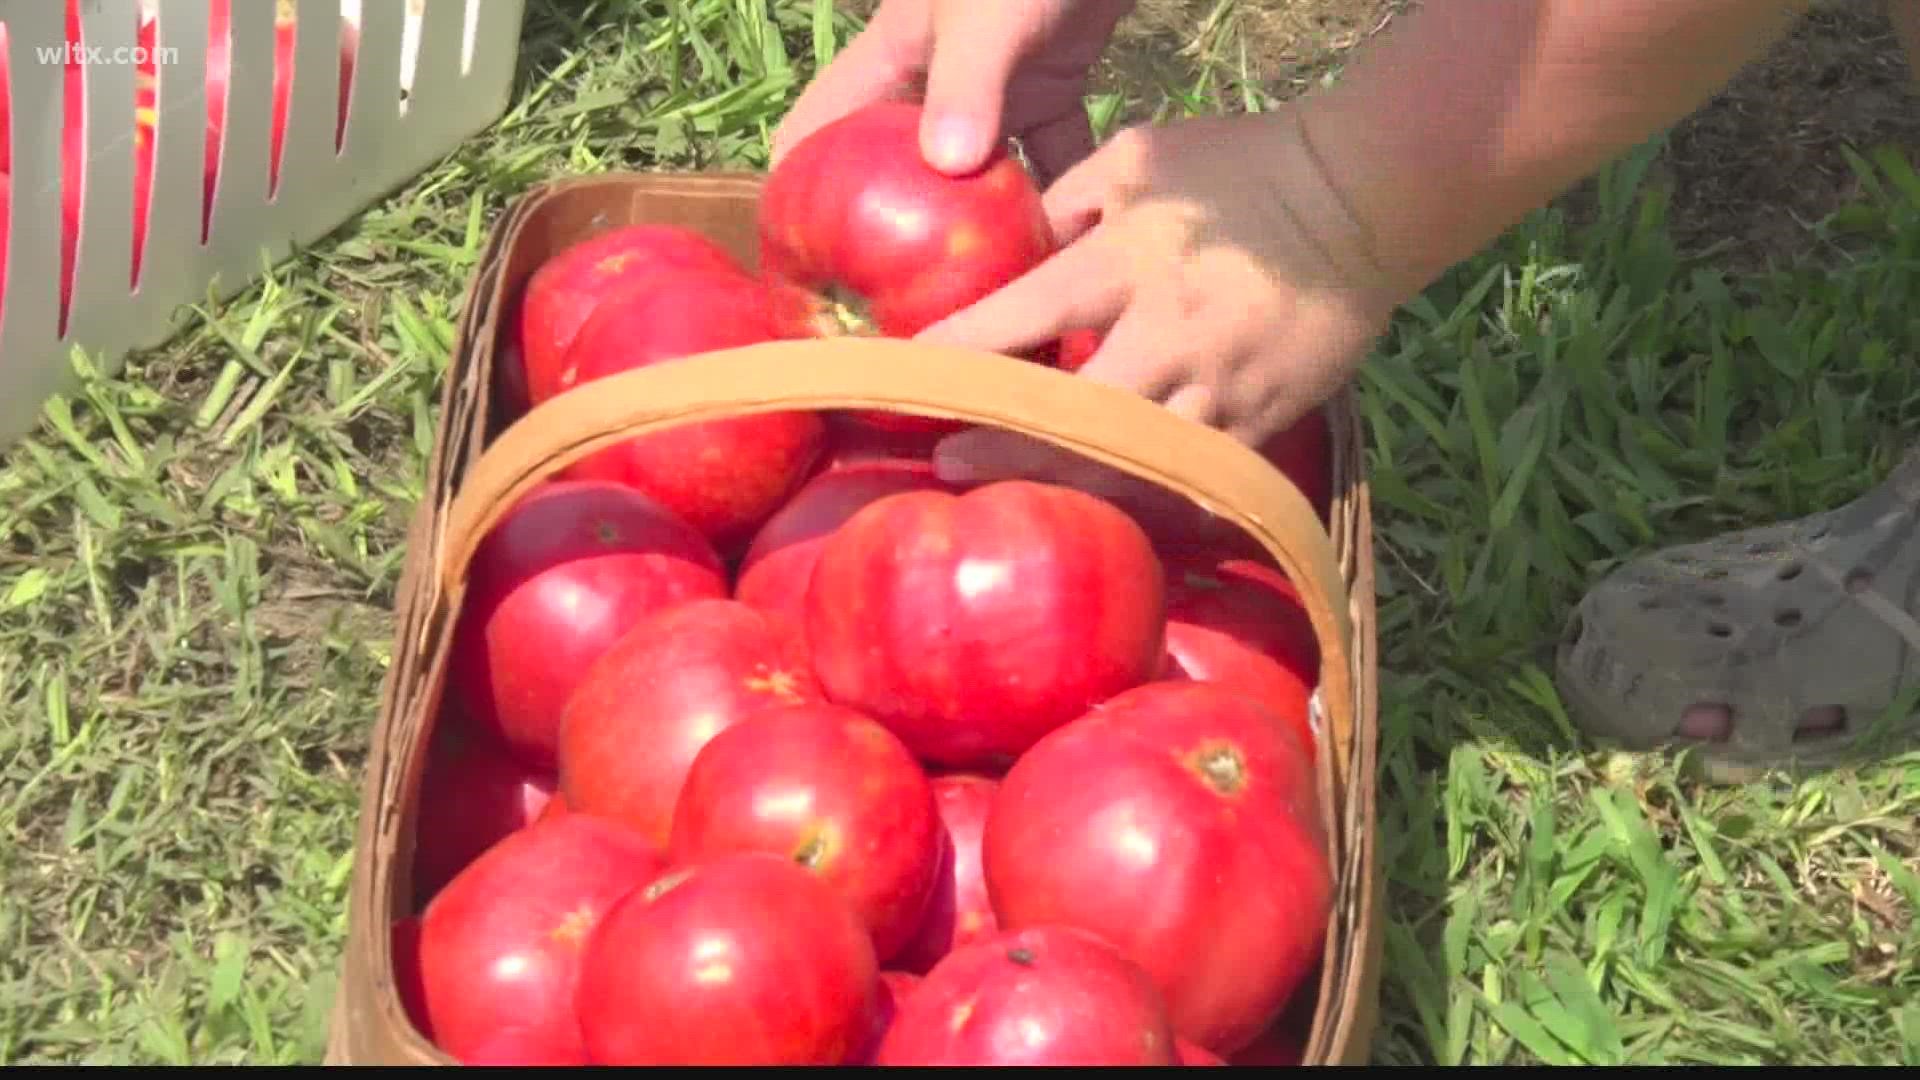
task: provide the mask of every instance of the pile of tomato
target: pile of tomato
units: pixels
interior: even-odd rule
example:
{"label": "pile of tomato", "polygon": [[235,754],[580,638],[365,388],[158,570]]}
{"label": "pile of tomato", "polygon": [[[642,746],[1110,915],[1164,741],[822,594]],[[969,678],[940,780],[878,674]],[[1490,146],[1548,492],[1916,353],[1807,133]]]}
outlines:
{"label": "pile of tomato", "polygon": [[[449,682],[417,798],[411,874],[416,913],[393,926],[395,973],[412,1022],[450,1056],[466,1064],[1272,1064],[1298,1060],[1334,888],[1315,785],[1318,643],[1294,587],[1263,554],[1208,529],[1205,515],[1026,479],[957,486],[937,473],[930,452],[954,424],[894,413],[787,411],[684,424],[604,448],[527,493],[477,546],[451,648]],[[559,252],[534,272],[518,300],[500,371],[518,408],[576,392],[615,372],[723,348],[826,333],[904,336],[1020,275],[1054,247],[1037,191],[1013,157],[959,180],[936,177],[918,161],[914,106],[888,104],[859,112],[800,145],[765,181],[754,272],[698,232],[664,224],[617,227]],[[1326,430],[1318,416],[1285,438],[1296,481],[1325,500]],[[1027,359],[1070,366],[1098,342],[1065,340]]]}
{"label": "pile of tomato", "polygon": [[[85,163],[83,41],[79,0],[67,0],[65,37],[69,48],[63,69],[61,325],[70,304],[73,268],[78,239]],[[147,234],[156,142],[159,46],[156,13],[150,0],[141,5],[136,35],[137,59],[135,96],[131,103],[133,172],[131,287],[138,285]],[[230,0],[208,0],[209,25],[206,64],[206,122],[204,137],[202,240],[207,236],[221,151],[231,65]],[[297,6],[294,0],[276,0],[273,104],[270,123],[269,190],[277,189],[293,77]],[[0,299],[5,298],[5,254],[11,185],[10,104],[13,92],[9,81],[6,27],[0,24]],[[358,26],[343,16],[340,28],[340,90],[335,145],[343,135],[358,39]]]}

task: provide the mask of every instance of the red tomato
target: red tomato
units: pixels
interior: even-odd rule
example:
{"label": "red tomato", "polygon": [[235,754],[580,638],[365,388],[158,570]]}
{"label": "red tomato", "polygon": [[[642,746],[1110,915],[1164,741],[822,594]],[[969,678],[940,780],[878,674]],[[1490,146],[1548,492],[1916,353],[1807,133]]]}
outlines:
{"label": "red tomato", "polygon": [[492,1034],[461,1059],[461,1064],[468,1066],[586,1066],[591,1064],[578,1037],[574,1035],[560,1037],[525,1027],[506,1027]]}
{"label": "red tomato", "polygon": [[335,145],[337,150],[343,145],[345,128],[350,107],[351,89],[359,45],[359,26],[343,15],[340,27],[339,87]]}
{"label": "red tomato", "polygon": [[1217,1055],[1184,1039],[1176,1038],[1175,1047],[1176,1065],[1192,1067],[1224,1066],[1228,1063]]}
{"label": "red tomato", "polygon": [[129,287],[138,287],[148,229],[155,153],[156,95],[154,76],[149,68],[143,66],[136,74],[136,120],[134,132],[133,212],[132,259]]}
{"label": "red tomato", "polygon": [[11,86],[8,56],[9,52],[7,32],[4,25],[0,25],[0,175],[11,174],[11,126],[10,122]]}
{"label": "red tomato", "polygon": [[734,596],[737,600],[804,626],[806,593],[814,567],[829,535],[861,508],[886,496],[909,491],[953,491],[936,478],[929,464],[899,459],[866,459],[814,476],[763,525],[746,552],[735,580]]}
{"label": "red tomato", "polygon": [[283,152],[294,69],[294,50],[296,31],[296,5],[294,0],[276,0],[274,74],[269,153],[269,191],[277,190]]}
{"label": "red tomato", "polygon": [[536,819],[536,823],[567,815],[571,812],[563,792],[556,788]]}
{"label": "red tomato", "polygon": [[821,699],[797,628],[773,621],[756,610],[729,600],[701,599],[662,610],[633,627],[595,664],[570,700],[562,725],[559,755],[561,782],[570,809],[619,820],[664,848],[670,837],[675,805],[688,770],[703,746],[719,732],[767,707]]}
{"label": "red tomato", "polygon": [[468,592],[455,633],[451,686],[470,719],[482,729],[495,731],[529,764],[553,769],[563,708],[593,662],[644,616],[690,599],[724,597],[727,583],[718,556],[697,532],[644,495],[619,485],[582,481],[556,481],[538,487],[509,511],[478,546],[469,571]]}
{"label": "red tomato", "polygon": [[1291,427],[1275,434],[1259,447],[1259,453],[1290,479],[1325,522],[1329,518],[1331,493],[1331,435],[1325,409],[1317,408],[1306,414]]}
{"label": "red tomato", "polygon": [[829,699],[876,717],[929,763],[955,768],[992,768],[1099,701],[1153,677],[1163,655],[1164,570],[1138,524],[1107,502],[1071,488],[1025,481],[1004,481],[956,495],[930,491],[892,495],[861,509],[829,537],[816,564],[806,603],[807,633],[818,676]]}
{"label": "red tomato", "polygon": [[1283,1025],[1275,1025],[1265,1031],[1249,1045],[1233,1055],[1231,1065],[1238,1067],[1259,1067],[1263,1066],[1294,1067],[1303,1065],[1305,1054],[1304,1043],[1300,1035]]}
{"label": "red tomato", "polygon": [[518,337],[528,403],[535,406],[560,392],[564,357],[577,333],[604,298],[644,283],[665,271],[702,268],[744,273],[731,255],[700,233],[680,226],[633,225],[611,229],[568,247],[541,265],[528,279],[518,312]]}
{"label": "red tomato", "polygon": [[1331,902],[1332,875],[1317,807],[1314,774],[1295,732],[1258,701],[1239,692],[1205,683],[1155,683],[1117,696],[1033,746],[1002,779],[983,837],[983,869],[994,910],[1004,928],[1066,923],[1102,935],[1150,973],[1165,995],[1180,1036],[1221,1055],[1245,1046],[1278,1014],[1320,959]]}
{"label": "red tomato", "polygon": [[766,710],[715,735],[694,759],[675,807],[669,853],[678,864],[695,863],[733,852],[764,851],[782,855],[819,876],[843,897],[871,934],[876,959],[885,964],[917,930],[933,891],[941,853],[938,813],[927,778],[907,748],[883,727],[855,712],[824,702]]}
{"label": "red tomato", "polygon": [[1166,643],[1170,677],[1231,686],[1255,696],[1296,729],[1311,759],[1318,740],[1311,726],[1308,701],[1320,675],[1318,639],[1293,584],[1278,570],[1249,560],[1228,560],[1210,568],[1172,568],[1169,574]]}
{"label": "red tomato", "polygon": [[767,178],[762,191],[759,222],[763,268],[773,276],[833,296],[867,331],[904,338],[1012,281],[1053,252],[1053,238],[1038,190],[1016,158],[1002,151],[983,169],[968,177],[947,177],[924,162],[919,147],[920,106],[902,102],[869,105],[821,128],[793,148]]}
{"label": "red tomato", "polygon": [[144,243],[147,236],[157,128],[157,19],[145,15],[138,28],[136,45],[144,51],[136,70],[134,149],[134,224],[131,284],[137,287],[143,262]]}
{"label": "red tomato", "polygon": [[[63,69],[63,109],[61,195],[62,214],[59,329],[63,335],[67,329],[81,220],[86,148],[83,62],[70,52]],[[66,41],[77,51],[83,44],[78,0],[68,0],[65,24]]]}
{"label": "red tomato", "polygon": [[[135,101],[133,147],[131,264],[129,286],[137,285],[144,252],[152,181],[155,115],[155,22],[149,17],[136,26],[136,46],[146,49],[135,69]],[[63,129],[62,194],[62,277],[61,324],[64,329],[70,298],[82,208],[86,151],[84,131],[85,64],[70,57],[63,72],[65,117]],[[68,0],[65,31],[69,41],[77,45],[82,38],[78,1]],[[0,29],[0,80],[5,77],[5,34]],[[6,103],[0,100],[0,142],[4,142],[6,127]],[[0,171],[5,171],[8,151],[0,147]]]}
{"label": "red tomato", "polygon": [[[818,459],[826,437],[822,417],[811,411],[783,411],[745,415],[681,425],[622,441],[579,460],[566,470],[567,477],[620,482],[648,494],[698,529],[723,552],[737,548],[792,494]],[[582,326],[565,355],[560,380],[561,390],[629,370],[703,353],[773,341],[781,336],[768,287],[735,271],[689,270],[661,276],[650,284],[609,297]]]}
{"label": "red tomato", "polygon": [[826,469],[834,470],[876,459],[887,460],[907,460],[929,464],[936,447],[950,432],[945,429],[896,431],[879,429],[860,420],[857,414],[835,411],[827,415],[829,442]]}
{"label": "red tomato", "polygon": [[457,723],[447,724],[436,736],[419,792],[413,879],[416,906],[432,896],[474,859],[508,835],[526,827],[542,815],[557,783],[552,772],[529,766],[498,741]]}
{"label": "red tomato", "polygon": [[1082,329],[1068,332],[1062,336],[1056,346],[1055,366],[1070,372],[1076,372],[1089,361],[1102,343],[1103,338],[1097,331]]}
{"label": "red tomato", "polygon": [[1230,522],[1163,488],[1143,487],[1138,489],[1143,495],[1127,507],[1153,541],[1157,553],[1167,566],[1212,566],[1229,559],[1244,559],[1273,563],[1272,555],[1249,534]]}
{"label": "red tomato", "polygon": [[569,815],[510,835],[475,861],[434,898],[423,914],[420,954],[428,1017],[438,1046],[459,1061],[481,1051],[502,1028],[524,1028],[547,1046],[577,1046],[581,1034],[575,1006],[583,953],[596,925],[616,902],[660,876],[666,865],[657,850],[636,833],[617,824],[584,815]]}
{"label": "red tomato", "polygon": [[[203,164],[203,187],[202,242],[209,234],[224,134],[224,125],[231,70],[230,0],[210,0],[208,32],[209,50],[206,60],[206,91],[207,122]],[[269,136],[278,142],[278,133]]]}
{"label": "red tomato", "polygon": [[906,998],[921,980],[919,975],[898,971],[885,971],[880,974],[868,1012],[867,1029],[869,1033],[859,1049],[849,1057],[847,1064],[863,1066],[872,1064],[872,1059],[898,1011],[899,1003]]}
{"label": "red tomato", "polygon": [[877,1066],[1157,1066],[1174,1064],[1175,1035],[1163,997],[1147,974],[1105,941],[1070,926],[1039,926],[1005,933],[957,950],[941,961],[902,1003],[874,1059]]}
{"label": "red tomato", "polygon": [[591,941],[577,997],[580,1021],[591,1060],[602,1065],[840,1065],[856,1050],[865,1032],[878,974],[871,943],[859,921],[831,888],[785,858],[746,852],[683,868],[634,893],[608,914]]}
{"label": "red tomato", "polygon": [[957,773],[934,777],[930,783],[943,828],[942,862],[931,902],[914,938],[894,960],[896,967],[923,974],[953,950],[995,935],[998,929],[981,871],[981,837],[998,782],[986,776]]}
{"label": "red tomato", "polygon": [[431,1041],[433,1036],[425,1004],[425,992],[420,963],[422,922],[419,916],[411,916],[395,921],[391,929],[391,946],[393,976],[396,990],[408,1019],[421,1034]]}
{"label": "red tomato", "polygon": [[[231,53],[229,0],[211,0],[209,10],[209,49],[206,72],[207,127],[204,134],[203,171],[203,241],[209,228],[223,137]],[[273,98],[270,105],[269,189],[277,190],[287,128],[296,41],[297,5],[290,0],[276,0]],[[137,41],[146,51],[147,60],[137,72],[136,107],[136,171],[143,154],[150,172],[154,125],[157,21],[147,17],[139,27]],[[343,17],[340,24],[338,115],[336,123],[336,148],[343,136],[358,43],[358,27]],[[150,179],[136,176],[136,203],[135,278],[137,282],[145,231],[144,222]]]}
{"label": "red tomato", "polygon": [[563,349],[554,392],[563,392],[579,384],[635,368],[712,351],[758,344],[793,336],[805,315],[807,300],[791,288],[769,285],[732,266],[658,267],[637,282],[614,281]]}
{"label": "red tomato", "polygon": [[[762,190],[759,218],[762,267],[772,276],[820,294],[826,317],[818,321],[822,333],[874,334],[904,338],[1002,287],[1049,256],[1056,246],[1038,189],[1016,158],[1002,150],[984,169],[965,177],[946,176],[925,163],[919,148],[920,106],[903,102],[884,102],[863,107],[819,129],[794,147],[769,174]],[[951,422],[880,412],[861,412],[860,419],[894,430],[951,429]]]}
{"label": "red tomato", "polygon": [[0,174],[0,318],[4,318],[6,293],[5,286],[8,255],[7,254],[10,226],[10,179],[6,174]]}

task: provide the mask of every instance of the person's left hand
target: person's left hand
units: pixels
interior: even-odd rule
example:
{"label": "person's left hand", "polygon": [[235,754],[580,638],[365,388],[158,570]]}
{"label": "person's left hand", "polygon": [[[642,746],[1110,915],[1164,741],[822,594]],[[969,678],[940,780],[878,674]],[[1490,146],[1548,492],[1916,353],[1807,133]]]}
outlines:
{"label": "person's left hand", "polygon": [[[1318,170],[1291,114],[1195,119],[1121,132],[1045,192],[1046,208],[1064,248],[1020,279],[921,332],[918,339],[1008,353],[1044,344],[1074,329],[1096,329],[1105,339],[1078,374],[1144,395],[1185,418],[1215,427],[1256,446],[1330,397],[1349,379],[1407,288],[1376,268],[1362,233]],[[1105,470],[1003,431],[979,427],[948,437],[936,450],[936,467],[950,482],[977,483],[1012,477],[1051,479],[1112,495],[1129,487]]]}

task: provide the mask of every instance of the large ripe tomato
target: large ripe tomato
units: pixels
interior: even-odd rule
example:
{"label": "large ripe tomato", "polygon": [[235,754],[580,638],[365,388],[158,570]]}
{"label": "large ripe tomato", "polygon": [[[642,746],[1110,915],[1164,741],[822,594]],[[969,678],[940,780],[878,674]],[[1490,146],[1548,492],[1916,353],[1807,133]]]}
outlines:
{"label": "large ripe tomato", "polygon": [[691,599],[725,597],[726,582],[720,558],[697,532],[639,492],[611,483],[556,480],[532,491],[504,516],[476,550],[469,573],[467,596],[455,632],[450,683],[471,722],[495,732],[531,765],[554,769],[559,729],[564,706],[592,663],[644,616]]}
{"label": "large ripe tomato", "polygon": [[344,15],[339,29],[340,39],[338,113],[336,124],[335,145],[337,150],[344,144],[344,132],[350,108],[351,89],[360,41],[358,24]]}
{"label": "large ripe tomato", "polygon": [[[210,226],[213,200],[218,178],[231,67],[230,0],[210,0],[208,30],[209,38],[206,74],[207,123],[203,138],[203,240]],[[288,122],[296,43],[297,5],[291,0],[275,0],[274,78],[271,103],[268,165],[270,190],[277,190]],[[137,40],[147,56],[137,75],[136,154],[145,154],[150,162],[155,121],[153,115],[157,21],[150,16],[141,21]],[[340,24],[338,114],[336,122],[336,148],[343,135],[358,44],[358,27],[343,16]],[[146,204],[144,181],[136,180],[136,220],[135,277],[137,281]]]}
{"label": "large ripe tomato", "polygon": [[829,471],[874,460],[930,462],[938,443],[951,433],[945,429],[896,431],[879,428],[861,421],[856,413],[833,411],[827,415],[829,438],[825,467]]}
{"label": "large ripe tomato", "polygon": [[869,105],[821,128],[793,148],[767,178],[762,190],[759,223],[763,270],[828,297],[857,327],[886,336],[906,337],[1007,284],[1052,253],[1054,241],[1038,190],[1016,158],[1003,151],[975,175],[952,178],[925,163],[919,150],[920,107],[903,101]]}
{"label": "large ripe tomato", "polygon": [[995,912],[1004,928],[1066,923],[1102,935],[1150,973],[1163,991],[1180,1035],[1220,1055],[1247,1045],[1278,1014],[1320,959],[1331,902],[1332,876],[1317,808],[1313,770],[1294,731],[1254,698],[1210,683],[1153,683],[1113,698],[1035,745],[1003,778],[983,836],[983,869]]}
{"label": "large ripe tomato", "polygon": [[[158,114],[158,19],[150,12],[142,16],[137,30],[136,44],[140,51],[135,76],[134,153],[134,229],[132,251],[131,284],[138,286],[147,236],[154,158],[156,149]],[[210,22],[208,81],[210,88],[217,73],[224,89],[225,62],[215,71],[212,50],[219,50],[223,58],[227,45],[225,34],[226,7],[217,1]],[[206,198],[211,198],[212,166],[217,159],[218,131],[212,135],[213,145],[207,152]],[[210,124],[215,103],[209,96]]]}
{"label": "large ripe tomato", "polygon": [[583,952],[601,917],[625,896],[654,880],[667,866],[656,848],[624,826],[583,815],[569,815],[510,835],[464,870],[429,904],[422,917],[420,957],[427,1015],[438,1046],[458,1060],[479,1052],[502,1028],[525,1028],[548,1046],[577,1045],[581,1032],[575,1009]]}
{"label": "large ripe tomato", "polygon": [[1257,449],[1264,457],[1291,480],[1325,523],[1329,518],[1331,493],[1331,436],[1329,424],[1324,408],[1315,408],[1299,419],[1294,425],[1273,435]]}
{"label": "large ripe tomato", "polygon": [[297,19],[295,0],[276,0],[275,20],[274,80],[271,115],[269,158],[269,190],[277,190],[283,152],[294,69],[294,53]]}
{"label": "large ripe tomato", "polygon": [[735,267],[696,265],[655,270],[634,283],[614,282],[575,331],[562,355],[554,392],[635,368],[712,351],[748,346],[793,336],[802,331],[809,302],[797,290],[764,282]]}
{"label": "large ripe tomato", "polygon": [[561,787],[570,810],[618,819],[663,847],[670,839],[675,804],[689,768],[709,739],[766,707],[821,699],[798,629],[772,620],[756,610],[730,600],[702,599],[670,607],[637,624],[594,665],[571,699],[562,722],[559,752]]}
{"label": "large ripe tomato", "polygon": [[591,1063],[578,1036],[560,1037],[534,1029],[516,1026],[504,1028],[492,1034],[461,1059],[461,1064],[469,1067],[496,1066],[527,1067],[558,1066],[587,1066]]}
{"label": "large ripe tomato", "polygon": [[[826,438],[823,419],[812,411],[779,411],[688,423],[628,439],[579,460],[565,472],[569,477],[615,481],[645,492],[694,526],[723,552],[735,550],[790,496],[816,462]],[[609,297],[580,329],[566,355],[559,382],[562,390],[621,372],[712,351],[769,342],[782,337],[771,289],[735,271],[688,270],[659,276],[650,284]]]}
{"label": "large ripe tomato", "polygon": [[[224,125],[231,70],[230,0],[210,0],[205,81],[207,117],[203,163],[202,242],[206,240],[209,233],[224,136]],[[277,129],[271,136],[277,140],[279,136]]]}
{"label": "large ripe tomato", "polygon": [[735,599],[804,626],[805,598],[815,564],[829,535],[860,509],[886,496],[909,491],[952,491],[938,480],[928,463],[897,459],[878,458],[851,462],[840,469],[815,475],[763,525],[746,551],[735,580]]}
{"label": "large ripe tomato", "polygon": [[420,962],[422,919],[416,915],[395,921],[391,928],[391,953],[394,984],[404,1012],[419,1033],[431,1041],[433,1036],[425,1003],[425,991]]}
{"label": "large ripe tomato", "polygon": [[552,772],[529,765],[495,739],[455,721],[437,732],[419,792],[413,877],[415,904],[420,906],[477,857],[510,834],[527,827],[542,815],[557,783]]}
{"label": "large ripe tomato", "polygon": [[1278,1024],[1265,1031],[1250,1044],[1233,1055],[1230,1063],[1237,1067],[1297,1067],[1303,1064],[1305,1053],[1304,1043],[1299,1033],[1282,1024]]}
{"label": "large ripe tomato", "polygon": [[1162,567],[1138,524],[1107,502],[1074,489],[1028,481],[1003,481],[956,495],[930,491],[892,495],[866,506],[832,534],[820,552],[806,603],[807,633],[819,679],[829,698],[885,722],[921,759],[952,768],[991,768],[1016,756],[1047,732],[1079,715],[1095,703],[1149,679],[1160,669],[1163,649],[1164,584]]}
{"label": "large ripe tomato", "polygon": [[1166,642],[1170,677],[1227,685],[1254,695],[1295,728],[1311,756],[1318,740],[1311,727],[1309,699],[1319,677],[1319,643],[1295,587],[1280,570],[1249,560],[1228,560],[1211,567],[1169,567]]}
{"label": "large ripe tomato", "polygon": [[665,271],[707,269],[745,273],[733,257],[706,236],[685,227],[664,225],[630,225],[609,230],[569,246],[538,267],[528,280],[518,309],[518,336],[528,405],[538,405],[561,391],[565,355],[575,336],[603,299],[643,284]]}
{"label": "large ripe tomato", "polygon": [[1055,366],[1070,372],[1077,372],[1091,359],[1103,341],[1102,335],[1092,330],[1080,329],[1064,333],[1056,345]]}
{"label": "large ripe tomato", "polygon": [[1164,999],[1148,975],[1111,945],[1077,928],[1057,924],[1012,931],[954,951],[930,972],[900,1006],[874,1060],[877,1066],[1161,1066],[1175,1064],[1175,1034]]}
{"label": "large ripe tomato", "polygon": [[783,857],[746,852],[683,868],[632,894],[607,916],[591,942],[576,1001],[590,1059],[602,1065],[840,1065],[856,1052],[867,1027],[878,971],[868,934],[833,889]]}
{"label": "large ripe tomato", "polygon": [[567,815],[571,812],[563,791],[556,788],[535,820],[536,823]]}
{"label": "large ripe tomato", "polygon": [[10,188],[10,178],[5,174],[0,174],[0,319],[4,319],[6,294],[6,278],[11,211]]}
{"label": "large ripe tomato", "polygon": [[867,1023],[867,1035],[857,1051],[850,1055],[847,1064],[859,1066],[871,1065],[880,1043],[891,1026],[901,1004],[922,979],[919,975],[898,971],[883,971],[877,981],[874,995],[869,1007]]}
{"label": "large ripe tomato", "polygon": [[11,100],[12,92],[7,31],[4,25],[0,25],[0,175],[9,175],[11,171]]}
{"label": "large ripe tomato", "polygon": [[871,934],[876,958],[885,964],[917,930],[934,889],[941,851],[939,816],[927,778],[907,748],[882,726],[854,712],[823,702],[765,710],[715,735],[694,759],[675,807],[669,854],[678,863],[694,863],[741,851],[778,853],[820,877],[843,897]]}
{"label": "large ripe tomato", "polygon": [[65,334],[69,315],[78,242],[81,224],[86,151],[84,65],[78,58],[78,51],[83,45],[79,0],[68,0],[65,23],[66,41],[72,46],[63,68],[63,111],[61,190],[61,228],[60,312],[57,321],[61,333]]}
{"label": "large ripe tomato", "polygon": [[[138,287],[147,236],[156,145],[157,105],[157,85],[151,59],[136,70],[136,105],[133,150],[134,158],[133,183],[133,225],[130,287]],[[143,38],[153,24],[148,22],[143,28]]]}
{"label": "large ripe tomato", "polygon": [[930,783],[944,831],[943,855],[933,897],[913,939],[892,962],[905,971],[925,973],[952,951],[995,935],[998,928],[981,870],[981,845],[985,822],[999,783],[994,778],[955,772],[933,778]]}
{"label": "large ripe tomato", "polygon": [[[1056,247],[1038,189],[1017,159],[1002,151],[983,169],[966,177],[945,176],[924,162],[919,146],[920,106],[903,101],[865,106],[817,130],[794,147],[769,174],[762,190],[759,215],[762,268],[770,275],[817,293],[831,317],[821,320],[821,332],[906,337],[997,290],[1045,259]],[[861,419],[892,429],[952,428],[950,422],[881,412],[861,412]]]}
{"label": "large ripe tomato", "polygon": [[1180,1038],[1176,1038],[1175,1048],[1176,1064],[1181,1066],[1192,1067],[1226,1066],[1227,1062],[1218,1055],[1202,1047]]}

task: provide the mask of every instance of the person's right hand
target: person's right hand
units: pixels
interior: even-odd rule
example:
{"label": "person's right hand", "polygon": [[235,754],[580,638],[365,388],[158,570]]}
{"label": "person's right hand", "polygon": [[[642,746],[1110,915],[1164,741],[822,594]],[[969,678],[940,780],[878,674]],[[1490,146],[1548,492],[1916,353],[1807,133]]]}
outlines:
{"label": "person's right hand", "polygon": [[932,167],[954,176],[978,170],[1007,137],[1017,137],[1043,186],[1091,153],[1094,141],[1084,103],[1088,74],[1133,0],[883,0],[865,29],[810,83],[773,135],[772,163],[815,129],[880,100],[920,99],[926,112],[921,133],[922,154]]}

